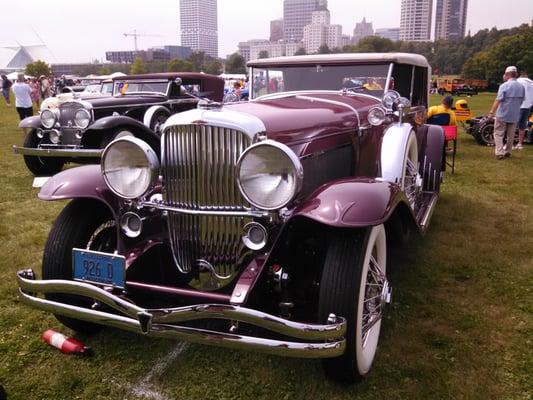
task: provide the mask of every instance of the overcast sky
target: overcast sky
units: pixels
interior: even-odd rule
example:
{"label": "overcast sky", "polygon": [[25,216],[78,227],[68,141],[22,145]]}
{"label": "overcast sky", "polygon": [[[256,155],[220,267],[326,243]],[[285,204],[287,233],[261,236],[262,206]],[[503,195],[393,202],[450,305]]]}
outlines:
{"label": "overcast sky", "polygon": [[[139,48],[170,44],[179,44],[179,0],[116,0],[83,2],[68,0],[55,0],[46,4],[39,0],[26,0],[20,3],[10,2],[2,5],[0,29],[0,46],[13,46],[18,42],[25,45],[46,43],[58,62],[83,62],[95,59],[105,60],[105,50],[133,50],[133,38],[122,36],[126,32],[130,32],[134,29],[141,33],[161,36],[139,38]],[[283,17],[283,0],[218,0],[219,40],[219,55],[223,57],[236,51],[238,42],[255,38],[269,38],[269,20]],[[398,27],[400,18],[400,0],[329,0],[328,5],[331,12],[332,23],[343,25],[344,34],[352,33],[355,23],[365,17],[377,28]],[[513,27],[522,23],[530,23],[533,19],[533,0],[469,0],[467,27],[474,33],[481,29],[494,27],[501,28]]]}

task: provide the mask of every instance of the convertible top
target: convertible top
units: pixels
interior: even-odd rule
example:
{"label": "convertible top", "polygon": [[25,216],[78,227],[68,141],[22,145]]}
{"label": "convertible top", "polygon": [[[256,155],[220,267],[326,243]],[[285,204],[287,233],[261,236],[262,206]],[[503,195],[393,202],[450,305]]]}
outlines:
{"label": "convertible top", "polygon": [[247,67],[259,67],[277,65],[284,66],[297,65],[314,64],[318,63],[323,64],[339,64],[362,63],[392,63],[407,64],[429,68],[430,66],[426,58],[422,55],[409,53],[344,53],[340,54],[325,54],[269,58],[254,60],[247,63]]}

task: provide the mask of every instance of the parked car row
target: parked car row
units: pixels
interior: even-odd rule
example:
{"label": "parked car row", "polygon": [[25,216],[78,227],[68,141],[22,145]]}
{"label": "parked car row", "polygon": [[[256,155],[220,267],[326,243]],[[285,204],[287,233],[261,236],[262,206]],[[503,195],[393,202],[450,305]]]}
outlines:
{"label": "parked car row", "polygon": [[25,146],[15,151],[23,155],[30,170],[38,175],[58,172],[65,161],[100,160],[98,164],[68,169],[48,178],[38,195],[42,201],[70,200],[53,225],[44,250],[41,281],[31,269],[19,271],[17,277],[22,302],[53,314],[66,326],[81,332],[93,332],[105,325],[143,334],[283,356],[322,359],[326,373],[334,379],[353,382],[368,374],[376,354],[385,308],[393,297],[388,271],[390,246],[403,246],[413,233],[426,233],[436,206],[443,174],[444,135],[441,127],[425,124],[431,70],[426,59],[419,55],[399,53],[296,56],[250,61],[250,101],[222,104],[223,86],[218,78],[202,74],[171,73],[115,78],[112,98],[70,100],[21,124],[28,131]]}

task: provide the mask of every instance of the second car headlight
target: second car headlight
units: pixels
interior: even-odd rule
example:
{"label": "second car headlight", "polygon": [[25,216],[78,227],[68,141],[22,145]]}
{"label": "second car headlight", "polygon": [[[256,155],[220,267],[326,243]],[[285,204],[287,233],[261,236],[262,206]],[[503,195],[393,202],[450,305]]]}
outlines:
{"label": "second car headlight", "polygon": [[237,165],[238,183],[240,191],[247,201],[259,209],[270,210],[280,209],[292,201],[301,188],[303,179],[303,168],[298,157],[285,145],[271,140],[267,140],[256,144],[246,149],[240,157]]}
{"label": "second car headlight", "polygon": [[46,109],[42,111],[40,116],[41,122],[44,128],[49,129],[50,129],[55,125],[56,121],[56,115],[53,111]]}
{"label": "second car headlight", "polygon": [[76,111],[74,118],[74,122],[77,127],[84,129],[88,127],[90,123],[91,119],[91,115],[90,115],[89,111],[88,111],[84,109],[79,109],[81,110]]}
{"label": "second car headlight", "polygon": [[143,141],[134,137],[123,137],[112,142],[106,147],[103,153],[101,163],[101,167],[105,182],[112,191],[119,196],[128,199],[133,199],[138,198],[145,194],[156,182],[159,171],[159,161],[157,156],[151,147]]}

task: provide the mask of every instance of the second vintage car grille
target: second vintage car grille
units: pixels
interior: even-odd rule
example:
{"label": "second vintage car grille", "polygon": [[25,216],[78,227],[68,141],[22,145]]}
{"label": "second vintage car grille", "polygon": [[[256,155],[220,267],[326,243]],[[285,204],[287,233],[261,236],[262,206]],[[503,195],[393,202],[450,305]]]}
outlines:
{"label": "second vintage car grille", "polygon": [[70,127],[74,126],[74,117],[77,110],[85,108],[82,104],[75,102],[68,102],[60,105],[59,110],[60,110],[59,121],[61,127]]}
{"label": "second vintage car grille", "polygon": [[[204,125],[184,125],[172,127],[165,131],[162,140],[162,156],[163,198],[166,204],[176,207],[193,210],[228,211],[243,210],[249,206],[240,193],[236,181],[236,164],[240,155],[251,143],[247,135],[236,130]],[[246,253],[241,239],[243,226],[249,221],[242,217],[191,215],[170,212],[169,217],[169,231],[174,255],[180,269],[184,272],[195,271],[205,261],[213,267],[217,276],[230,278]]]}

